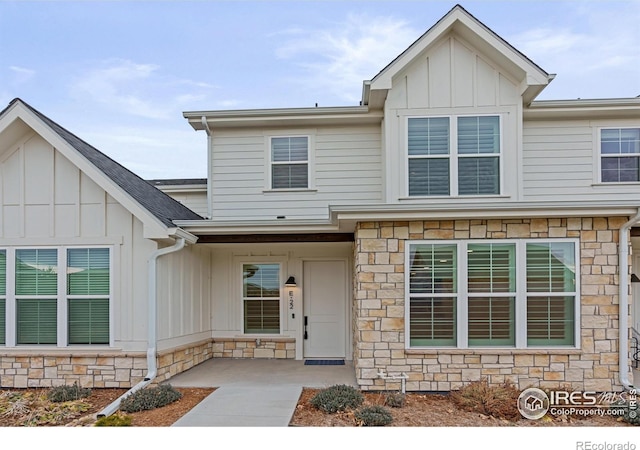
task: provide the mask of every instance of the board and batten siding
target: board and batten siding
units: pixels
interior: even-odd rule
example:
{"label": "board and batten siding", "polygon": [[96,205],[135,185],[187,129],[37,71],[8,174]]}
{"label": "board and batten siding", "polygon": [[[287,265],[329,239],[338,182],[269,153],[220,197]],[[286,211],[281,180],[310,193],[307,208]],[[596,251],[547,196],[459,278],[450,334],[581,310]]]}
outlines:
{"label": "board and batten siding", "polygon": [[637,200],[640,187],[636,184],[619,184],[615,183],[603,184],[598,182],[599,148],[597,129],[601,127],[620,127],[627,122],[613,121],[570,120],[564,121],[525,121],[523,125],[523,201],[534,201],[629,200]]}
{"label": "board and batten siding", "polygon": [[[327,127],[310,129],[214,131],[211,158],[212,220],[251,220],[274,219],[278,216],[284,216],[288,219],[327,219],[330,205],[361,204],[380,203],[382,198],[381,133],[380,126],[359,126],[355,127]],[[269,170],[269,137],[301,135],[310,137],[309,190],[281,191],[270,189]]]}
{"label": "board and batten siding", "polygon": [[[40,136],[30,132],[14,145],[0,149],[0,247],[109,246],[112,250],[112,279],[111,326],[113,347],[125,351],[143,351],[147,349],[148,258],[158,247],[156,242],[143,238],[143,223]],[[161,272],[159,289],[161,300],[160,319],[176,314],[160,332],[163,339],[177,338],[185,339],[186,334],[196,335],[204,330],[210,330],[208,308],[209,291],[207,250],[188,247],[181,256],[166,256],[161,258],[162,267],[178,265],[175,270]],[[179,320],[185,321],[179,326],[174,323]]]}
{"label": "board and batten siding", "polygon": [[508,105],[513,106],[521,102],[517,87],[518,83],[511,74],[474,48],[472,44],[455,35],[449,35],[436,43],[416,58],[393,78],[392,87],[385,105],[386,109],[417,109],[432,108],[437,115],[437,108],[458,108],[503,106]]}
{"label": "board and batten siding", "polygon": [[[385,150],[386,196],[389,202],[419,202],[425,199],[408,198],[408,184],[406,172],[407,148],[407,121],[409,117],[451,117],[469,115],[499,115],[501,119],[503,163],[504,171],[502,193],[504,198],[495,198],[491,201],[502,202],[515,198],[518,188],[517,172],[507,169],[518,165],[517,153],[519,134],[518,124],[522,115],[521,101],[515,76],[480,52],[470,43],[451,33],[432,45],[394,76],[385,104]],[[441,199],[434,202],[451,201],[448,199]]]}
{"label": "board and batten siding", "polygon": [[211,337],[211,304],[212,288],[211,281],[212,257],[210,248],[198,245],[188,245],[183,250],[163,256],[158,261],[157,291],[158,299],[158,350],[177,347],[204,340]]}

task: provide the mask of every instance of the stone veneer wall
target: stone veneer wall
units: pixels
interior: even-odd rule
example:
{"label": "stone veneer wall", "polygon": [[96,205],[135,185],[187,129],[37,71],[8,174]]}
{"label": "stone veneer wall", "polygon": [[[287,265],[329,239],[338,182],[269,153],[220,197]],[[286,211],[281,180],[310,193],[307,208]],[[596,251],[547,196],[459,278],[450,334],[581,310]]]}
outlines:
{"label": "stone veneer wall", "polygon": [[[629,219],[625,217],[605,218],[572,218],[384,222],[364,222],[357,225],[355,236],[355,256],[353,321],[354,337],[354,360],[357,381],[364,390],[399,389],[400,382],[383,380],[377,375],[382,369],[389,375],[407,374],[406,389],[413,391],[446,391],[458,389],[465,383],[485,378],[494,385],[509,381],[521,389],[532,386],[553,389],[570,385],[574,389],[597,391],[619,390],[618,371],[618,258],[617,253],[618,229]],[[580,238],[581,296],[580,306],[581,348],[540,350],[524,349],[435,349],[431,350],[405,349],[405,313],[404,280],[405,244],[406,240],[505,239],[512,238]]]}
{"label": "stone veneer wall", "polygon": [[[51,387],[77,382],[81,387],[102,388],[129,388],[142,381],[147,372],[146,352],[102,352],[98,355],[85,350],[74,352],[73,357],[60,350],[37,352],[29,351],[19,355],[12,351],[0,355],[0,388],[11,388]],[[159,383],[204,361],[213,357],[213,340],[206,340],[191,345],[160,352],[157,358],[158,372],[154,382]]]}
{"label": "stone veneer wall", "polygon": [[[85,350],[75,352],[72,357],[63,350],[45,351],[26,351],[20,354],[12,350],[0,355],[0,388],[14,388],[49,387],[77,383],[82,387],[99,388],[129,388],[142,381],[147,372],[146,352],[102,352],[98,355]],[[165,351],[159,352],[157,358],[158,373],[153,383],[160,383],[213,357],[295,359],[295,338],[261,338],[258,346],[255,338],[215,338]]]}
{"label": "stone veneer wall", "polygon": [[259,338],[259,345],[256,338],[242,337],[240,338],[214,338],[213,349],[214,357],[235,358],[260,358],[291,359],[295,358],[295,338]]}

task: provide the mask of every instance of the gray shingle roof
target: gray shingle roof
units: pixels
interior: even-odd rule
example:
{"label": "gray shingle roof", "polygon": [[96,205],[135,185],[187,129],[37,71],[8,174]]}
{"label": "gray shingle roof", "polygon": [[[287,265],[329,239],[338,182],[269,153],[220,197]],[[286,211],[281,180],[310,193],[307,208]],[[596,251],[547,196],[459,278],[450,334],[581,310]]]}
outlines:
{"label": "gray shingle roof", "polygon": [[58,135],[131,196],[137,202],[168,227],[175,227],[172,220],[202,220],[203,218],[179,202],[175,200],[129,170],[47,117],[17,97],[10,102],[8,107],[0,113],[0,117],[13,103],[18,101],[30,110]]}

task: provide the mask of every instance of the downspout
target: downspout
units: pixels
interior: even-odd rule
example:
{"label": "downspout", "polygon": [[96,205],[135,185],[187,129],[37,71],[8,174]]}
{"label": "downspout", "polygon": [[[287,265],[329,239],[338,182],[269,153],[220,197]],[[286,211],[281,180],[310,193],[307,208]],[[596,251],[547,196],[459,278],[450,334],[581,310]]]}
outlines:
{"label": "downspout", "polygon": [[134,386],[97,414],[98,418],[109,416],[119,409],[121,401],[128,396],[144,388],[150,384],[157,375],[157,360],[156,362],[157,346],[157,261],[159,257],[164,255],[182,250],[185,245],[185,237],[177,237],[174,245],[157,250],[152,253],[148,260],[148,338],[147,361],[147,373],[142,381]]}
{"label": "downspout", "polygon": [[637,214],[622,226],[619,231],[619,336],[619,379],[624,388],[629,390],[634,388],[629,379],[628,353],[629,351],[628,344],[629,342],[628,331],[629,283],[629,241],[628,234],[629,230],[632,226],[640,221],[640,207]]}

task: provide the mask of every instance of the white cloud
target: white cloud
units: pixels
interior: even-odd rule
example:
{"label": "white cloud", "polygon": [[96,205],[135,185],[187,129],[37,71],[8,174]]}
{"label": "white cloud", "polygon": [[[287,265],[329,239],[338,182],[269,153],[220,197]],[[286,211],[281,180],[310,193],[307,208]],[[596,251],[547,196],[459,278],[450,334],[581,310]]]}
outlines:
{"label": "white cloud", "polygon": [[36,72],[35,70],[17,66],[10,66],[9,68],[13,74],[13,82],[16,84],[20,84],[26,82],[30,80],[35,76]]}
{"label": "white cloud", "polygon": [[303,70],[302,76],[297,76],[291,81],[314,87],[319,91],[327,91],[343,100],[352,102],[360,99],[360,87],[363,80],[370,79],[383,67],[411,44],[421,33],[410,27],[407,21],[388,17],[372,17],[361,14],[350,14],[344,22],[334,24],[329,28],[309,31],[298,28],[290,29],[280,35],[288,36],[284,44],[278,48],[276,54],[279,58],[288,59],[297,58],[297,63]]}
{"label": "white cloud", "polygon": [[78,130],[79,135],[88,142],[133,172],[146,179],[182,177],[206,177],[206,139],[204,134],[195,132],[184,120],[183,126],[172,126],[160,128],[155,125],[146,126],[142,125],[125,126],[104,124],[99,128],[92,124],[83,129]]}
{"label": "white cloud", "polygon": [[[640,93],[640,77],[637,72],[640,67],[640,53],[638,49],[640,42],[640,7],[632,7],[624,14],[606,12],[605,2],[593,2],[593,4],[584,3],[577,11],[575,15],[567,18],[561,29],[547,26],[527,30],[507,39],[517,48],[549,72],[559,75],[544,93],[550,93],[558,89],[570,94],[563,97],[595,97],[632,96]],[[616,85],[607,82],[607,77],[611,70],[615,70],[619,81]]]}
{"label": "white cloud", "polygon": [[84,102],[88,99],[93,102],[123,114],[136,116],[151,119],[172,119],[183,106],[188,106],[194,102],[205,100],[210,92],[215,86],[206,83],[185,79],[181,79],[165,73],[160,66],[154,64],[138,63],[129,60],[111,59],[99,63],[97,68],[88,69],[73,82],[72,89],[74,96],[82,98]]}

